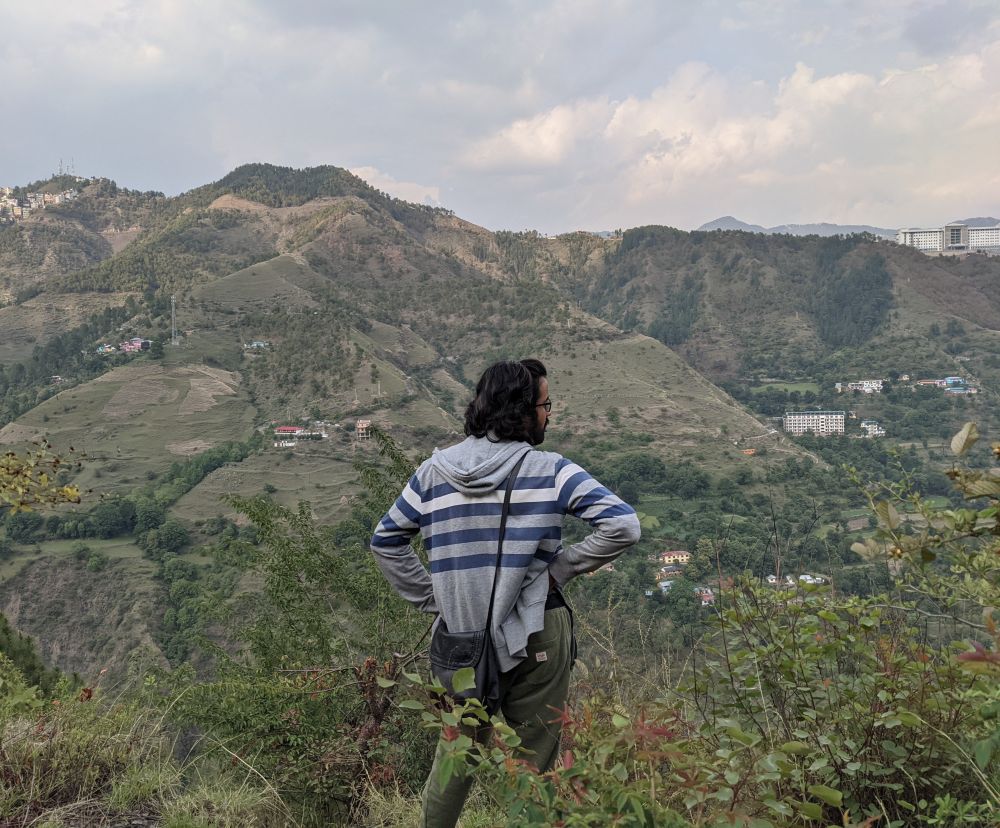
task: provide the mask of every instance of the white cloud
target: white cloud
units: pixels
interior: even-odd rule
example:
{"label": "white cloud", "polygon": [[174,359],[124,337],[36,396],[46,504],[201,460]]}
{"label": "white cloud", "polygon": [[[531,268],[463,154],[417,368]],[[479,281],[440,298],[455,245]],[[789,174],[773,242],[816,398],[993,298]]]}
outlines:
{"label": "white cloud", "polygon": [[[996,123],[1000,113],[1000,40],[974,53],[956,55],[937,63],[890,71],[881,76],[859,72],[819,73],[801,62],[776,84],[765,85],[728,76],[702,63],[684,64],[649,95],[611,102],[602,96],[556,107],[517,121],[474,143],[463,157],[470,172],[485,169],[542,173],[530,185],[552,193],[566,188],[584,165],[591,165],[589,181],[598,181],[605,197],[586,202],[609,204],[603,214],[577,217],[589,226],[616,226],[657,214],[661,220],[687,227],[718,214],[732,213],[758,223],[819,220],[892,224],[916,223],[995,204],[1000,165],[996,152]],[[581,201],[570,193],[565,207],[570,216]]]}
{"label": "white cloud", "polygon": [[393,196],[407,201],[434,206],[440,206],[440,188],[407,181],[400,181],[372,166],[366,166],[349,169],[353,174],[365,180],[368,184]]}

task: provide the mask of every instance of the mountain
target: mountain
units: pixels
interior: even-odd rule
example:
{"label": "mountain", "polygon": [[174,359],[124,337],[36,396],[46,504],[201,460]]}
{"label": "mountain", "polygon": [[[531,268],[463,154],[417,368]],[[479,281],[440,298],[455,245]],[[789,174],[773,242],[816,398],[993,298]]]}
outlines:
{"label": "mountain", "polygon": [[974,218],[961,219],[956,222],[964,224],[970,227],[992,227],[1000,225],[1000,219],[992,217],[972,217]]}
{"label": "mountain", "polygon": [[770,232],[767,228],[757,225],[749,224],[737,219],[732,216],[724,216],[704,224],[698,228],[698,231],[738,231],[760,233],[766,233]]}
{"label": "mountain", "polygon": [[739,231],[770,234],[786,234],[798,236],[816,235],[824,237],[862,233],[867,233],[887,239],[896,240],[896,230],[865,225],[841,225],[829,223],[785,224],[768,228],[743,222],[731,216],[725,216],[701,225],[697,230],[706,232],[715,230],[730,231]]}
{"label": "mountain", "polygon": [[[174,659],[185,652],[174,622],[194,612],[164,586],[150,593],[149,536],[86,536],[93,508],[128,498],[154,504],[190,547],[170,576],[207,569],[214,560],[206,545],[240,519],[223,495],[265,495],[285,506],[309,501],[318,519],[329,524],[346,515],[361,485],[356,463],[375,456],[374,443],[354,438],[357,420],[370,420],[420,455],[460,437],[462,412],[482,368],[497,358],[538,355],[550,366],[554,412],[546,445],[612,475],[624,464],[704,474],[699,491],[740,472],[744,490],[761,496],[765,470],[809,455],[733,398],[767,378],[804,379],[820,390],[854,372],[956,373],[959,355],[986,392],[1000,384],[1000,261],[935,259],[869,238],[693,232],[646,226],[605,237],[581,232],[550,238],[531,232],[490,232],[444,210],[395,200],[335,166],[296,170],[254,163],[178,197],[134,193],[102,180],[83,186],[79,198],[5,230],[7,239],[49,239],[39,228],[50,225],[66,233],[49,243],[49,265],[40,274],[29,265],[34,243],[7,246],[17,254],[0,261],[0,276],[20,298],[0,311],[0,446],[21,448],[41,438],[86,456],[74,480],[90,493],[81,506],[63,509],[58,520],[0,564],[0,606],[35,636],[47,658],[69,670],[121,655],[115,648],[76,641],[62,650],[46,633],[62,610],[70,618],[80,596],[53,574],[71,561],[107,559],[115,589],[102,594],[98,613],[118,617],[144,647],[153,639]],[[96,345],[135,336],[167,343],[162,353],[96,355]],[[658,494],[640,505],[665,522],[705,509]],[[308,425],[327,439],[275,446],[275,425]],[[162,602],[170,622],[136,625],[135,602]],[[169,345],[172,295],[180,344]],[[38,596],[47,579],[61,587],[44,601]],[[83,532],[89,552],[74,546]]]}

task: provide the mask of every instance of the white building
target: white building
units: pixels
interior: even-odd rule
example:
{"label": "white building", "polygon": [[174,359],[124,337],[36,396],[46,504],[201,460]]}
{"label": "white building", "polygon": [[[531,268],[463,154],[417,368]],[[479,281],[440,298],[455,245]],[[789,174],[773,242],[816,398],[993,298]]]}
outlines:
{"label": "white building", "polygon": [[991,254],[1000,254],[1000,224],[990,227],[972,227],[968,228],[968,249],[973,252],[979,252]]}
{"label": "white building", "polygon": [[877,420],[863,420],[860,424],[860,428],[864,432],[866,437],[871,438],[885,436],[886,432]]}
{"label": "white building", "polygon": [[[853,391],[856,390],[867,394],[876,393],[882,393],[884,380],[880,379],[871,379],[869,380],[863,380],[848,382],[846,388]],[[842,389],[838,387],[837,390],[839,391]],[[839,382],[837,385],[840,386]]]}
{"label": "white building", "polygon": [[897,231],[897,243],[929,253],[960,252],[977,252],[989,254],[1000,255],[1000,225],[981,227],[970,227],[962,223],[952,223],[940,228],[904,228]]}
{"label": "white building", "polygon": [[844,434],[846,411],[803,411],[801,412],[786,412],[783,418],[783,425],[785,432],[797,435],[811,433],[821,436],[833,434]]}

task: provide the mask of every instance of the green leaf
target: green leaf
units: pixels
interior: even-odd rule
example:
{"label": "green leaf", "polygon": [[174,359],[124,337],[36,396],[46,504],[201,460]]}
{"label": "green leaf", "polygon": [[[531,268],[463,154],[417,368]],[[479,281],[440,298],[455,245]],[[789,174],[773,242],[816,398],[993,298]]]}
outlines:
{"label": "green leaf", "polygon": [[951,440],[951,450],[958,456],[964,455],[978,440],[980,436],[975,422],[967,422],[963,427]]}
{"label": "green leaf", "polygon": [[471,689],[476,686],[475,671],[473,667],[464,667],[455,672],[452,683],[453,688],[456,693],[460,693]]}
{"label": "green leaf", "polygon": [[378,686],[385,689],[393,687],[396,685],[396,682],[387,678],[381,676],[377,676],[376,679]]}
{"label": "green leaf", "polygon": [[781,751],[792,754],[801,754],[808,753],[812,747],[808,744],[800,741],[791,741],[784,743],[781,747]]}
{"label": "green leaf", "polygon": [[842,806],[843,797],[842,792],[824,785],[810,785],[808,788],[809,793],[827,804],[836,807]]}
{"label": "green leaf", "polygon": [[987,738],[976,743],[973,750],[975,761],[980,768],[985,770],[991,760],[995,747],[992,738]]}
{"label": "green leaf", "polygon": [[629,725],[629,720],[619,714],[615,713],[612,718],[612,722],[615,727],[619,729],[623,729]]}
{"label": "green leaf", "polygon": [[412,710],[424,710],[424,704],[418,700],[412,699],[407,699],[402,701],[398,705],[400,708]]}
{"label": "green leaf", "polygon": [[822,816],[822,807],[816,803],[808,802],[794,802],[795,805],[800,814],[809,819],[820,819]]}
{"label": "green leaf", "polygon": [[906,710],[898,710],[896,716],[903,725],[910,727],[912,727],[920,725],[922,720],[918,715]]}

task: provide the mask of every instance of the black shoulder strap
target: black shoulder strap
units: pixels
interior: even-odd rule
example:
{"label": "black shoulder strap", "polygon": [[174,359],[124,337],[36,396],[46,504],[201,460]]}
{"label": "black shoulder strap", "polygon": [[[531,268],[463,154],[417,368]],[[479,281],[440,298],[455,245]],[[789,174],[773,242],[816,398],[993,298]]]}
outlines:
{"label": "black shoulder strap", "polygon": [[496,563],[486,626],[487,630],[492,629],[492,617],[496,590],[502,557],[502,550],[510,504],[511,495],[514,483],[528,451],[524,452],[508,476],[501,517],[498,542]]}

